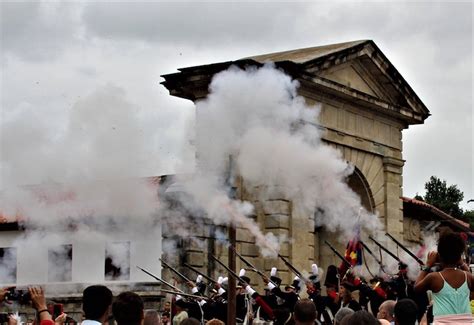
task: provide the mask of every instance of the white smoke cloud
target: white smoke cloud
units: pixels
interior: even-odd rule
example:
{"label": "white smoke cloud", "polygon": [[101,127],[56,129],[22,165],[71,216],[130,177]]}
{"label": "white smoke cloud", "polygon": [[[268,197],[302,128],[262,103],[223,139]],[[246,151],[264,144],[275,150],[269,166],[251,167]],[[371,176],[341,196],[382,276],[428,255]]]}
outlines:
{"label": "white smoke cloud", "polygon": [[[254,237],[264,257],[278,253],[280,243],[289,240],[262,231],[250,216],[254,214],[253,204],[230,198],[228,179],[237,174],[242,176],[249,188],[265,185],[262,198],[275,191],[295,203],[305,216],[313,216],[319,210],[316,225],[324,225],[328,230],[341,230],[347,239],[360,224],[372,232],[378,227],[377,218],[361,210],[360,198],[346,185],[345,179],[353,170],[341,157],[340,153],[320,141],[320,130],[316,127],[319,108],[307,106],[304,99],[297,94],[298,83],[271,65],[262,68],[243,70],[232,68],[216,75],[211,84],[208,98],[197,103],[196,133],[197,169],[193,175],[177,178],[184,192],[177,197],[183,206],[177,209],[166,202],[157,203],[155,186],[139,177],[144,162],[151,163],[147,158],[147,144],[142,141],[141,133],[157,136],[150,130],[142,130],[144,121],[139,108],[128,102],[122,89],[109,85],[78,101],[63,119],[64,123],[61,127],[51,130],[44,118],[36,117],[41,123],[34,126],[31,132],[26,132],[25,113],[10,117],[4,126],[10,137],[25,145],[19,148],[14,141],[8,144],[1,162],[6,191],[2,193],[2,211],[11,216],[24,215],[33,230],[31,234],[27,232],[23,241],[38,242],[57,244],[57,237],[73,241],[108,241],[108,232],[127,234],[129,239],[138,238],[144,233],[154,233],[158,228],[159,220],[174,234],[182,237],[196,235],[196,229],[206,227],[209,220],[216,225],[232,225],[247,229]],[[26,179],[22,171],[31,166],[28,176],[57,184],[37,187],[17,187],[9,185]],[[117,261],[127,260],[125,249],[122,258],[113,250]],[[27,157],[38,157],[35,164],[29,163]],[[165,247],[171,250],[176,247],[171,243],[165,243]],[[190,215],[195,225],[190,225]],[[155,217],[159,205],[159,217]]]}
{"label": "white smoke cloud", "polygon": [[278,191],[281,196],[295,203],[305,216],[313,216],[316,210],[320,212],[315,224],[325,226],[327,230],[343,232],[340,238],[352,237],[359,224],[371,233],[380,227],[377,217],[362,209],[360,199],[347,185],[346,179],[354,170],[342,158],[340,152],[322,143],[320,131],[317,127],[319,107],[309,107],[303,97],[297,95],[299,83],[269,64],[261,68],[251,68],[244,70],[234,67],[215,75],[209,88],[210,92],[206,99],[196,103],[197,171],[192,177],[183,178],[179,180],[185,192],[194,199],[187,201],[188,209],[193,210],[191,201],[217,225],[233,224],[249,230],[264,256],[275,255],[279,248],[280,240],[271,233],[264,234],[250,216],[254,209],[251,203],[230,199],[228,193],[230,185],[225,183],[231,173],[241,175],[249,189],[265,184],[266,190],[261,193],[263,199],[273,191]]}
{"label": "white smoke cloud", "polygon": [[[160,226],[156,216],[158,205],[157,184],[143,176],[143,170],[153,170],[152,164],[160,164],[155,156],[153,161],[149,157],[157,138],[156,129],[149,122],[147,112],[128,101],[124,90],[112,85],[107,85],[75,102],[71,109],[46,117],[44,112],[53,113],[47,108],[43,111],[27,105],[18,110],[7,111],[6,117],[2,122],[2,153],[0,160],[2,175],[2,191],[0,197],[1,214],[10,221],[17,220],[26,224],[26,230],[10,245],[22,248],[23,257],[30,255],[29,260],[34,260],[37,247],[47,247],[53,252],[65,244],[113,242],[119,237],[129,240],[139,240],[147,236],[159,238]],[[71,268],[67,254],[50,253],[57,272],[49,278],[54,279],[62,272],[72,272],[60,267]],[[116,248],[109,250],[118,264],[129,258],[130,250]],[[26,278],[35,280],[34,274],[24,274]],[[10,267],[3,264],[0,269]],[[38,283],[45,278],[38,277]],[[47,263],[47,255],[42,262]],[[10,264],[18,262],[13,259]]]}

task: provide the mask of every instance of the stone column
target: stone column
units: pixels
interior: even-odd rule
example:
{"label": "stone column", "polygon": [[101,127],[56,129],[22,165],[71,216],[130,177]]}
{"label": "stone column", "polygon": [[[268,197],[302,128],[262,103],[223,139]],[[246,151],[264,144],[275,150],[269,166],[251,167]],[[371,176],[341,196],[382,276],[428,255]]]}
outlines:
{"label": "stone column", "polygon": [[[402,168],[404,164],[404,161],[400,159],[391,157],[384,157],[383,160],[385,201],[385,221],[386,231],[396,238],[401,241],[403,240],[403,204],[401,199],[402,193]],[[389,240],[389,249],[394,249],[395,247]]]}

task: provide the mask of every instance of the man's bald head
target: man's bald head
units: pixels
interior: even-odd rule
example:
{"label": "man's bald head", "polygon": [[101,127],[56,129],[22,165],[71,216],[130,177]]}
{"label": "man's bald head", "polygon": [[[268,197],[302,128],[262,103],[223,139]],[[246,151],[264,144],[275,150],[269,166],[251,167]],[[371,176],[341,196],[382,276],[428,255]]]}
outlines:
{"label": "man's bald head", "polygon": [[396,303],[396,301],[392,300],[388,300],[384,302],[379,306],[379,310],[377,314],[377,318],[380,319],[385,319],[389,321],[390,322],[394,320],[394,310]]}

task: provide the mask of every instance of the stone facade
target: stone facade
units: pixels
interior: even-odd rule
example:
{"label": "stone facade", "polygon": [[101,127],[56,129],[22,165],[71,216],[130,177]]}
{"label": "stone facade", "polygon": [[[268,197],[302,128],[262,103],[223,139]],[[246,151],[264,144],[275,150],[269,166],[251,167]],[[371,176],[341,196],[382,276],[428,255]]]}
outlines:
{"label": "stone facade", "polygon": [[[207,96],[207,87],[213,74],[225,69],[232,64],[242,67],[251,65],[258,66],[268,60],[274,61],[276,66],[284,70],[300,83],[299,93],[309,105],[320,104],[321,111],[317,127],[321,128],[323,141],[341,152],[344,159],[355,167],[355,172],[349,180],[350,187],[360,195],[364,207],[378,216],[387,231],[400,241],[404,239],[403,205],[401,200],[403,180],[402,131],[412,124],[420,124],[428,117],[429,112],[410,87],[372,41],[360,41],[252,57],[237,61],[184,69],[179,73],[164,76],[164,85],[170,90],[170,94],[195,101]],[[328,264],[340,263],[323,241],[337,237],[324,229],[315,229],[313,219],[299,214],[298,207],[284,197],[272,197],[263,202],[258,199],[258,189],[246,188],[244,179],[237,184],[240,199],[252,201],[256,208],[256,219],[262,230],[288,236],[293,242],[282,247],[281,254],[289,259],[299,269],[308,270],[313,261],[325,269]],[[293,276],[281,260],[261,258],[255,248],[253,239],[244,229],[237,229],[238,250],[257,267],[268,273],[272,266],[276,266],[284,283],[290,283]],[[189,260],[204,269],[209,269],[201,262],[203,258],[193,258],[191,250]],[[341,243],[335,247],[341,252],[345,251]],[[394,249],[393,243],[388,240],[384,244]],[[238,259],[236,267],[244,267]],[[226,251],[221,255],[225,259]]]}

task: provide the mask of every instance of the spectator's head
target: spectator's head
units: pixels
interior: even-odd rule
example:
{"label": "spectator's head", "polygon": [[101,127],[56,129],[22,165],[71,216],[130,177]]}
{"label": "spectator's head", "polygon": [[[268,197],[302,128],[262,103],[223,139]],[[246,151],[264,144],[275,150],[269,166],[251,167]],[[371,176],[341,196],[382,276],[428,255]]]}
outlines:
{"label": "spectator's head", "polygon": [[378,313],[377,314],[377,318],[380,319],[385,319],[389,321],[389,322],[393,321],[394,317],[394,309],[396,302],[397,301],[391,300],[385,300],[379,307]]}
{"label": "spectator's head", "polygon": [[162,313],[161,318],[162,324],[167,324],[170,320],[170,313],[166,311]]}
{"label": "spectator's head", "polygon": [[356,325],[380,325],[380,324],[376,318],[370,313],[364,310],[360,310],[355,312],[354,313],[349,319],[349,323],[347,324]]}
{"label": "spectator's head", "polygon": [[190,317],[192,318],[187,318],[183,320],[180,324],[181,325],[199,325],[201,324],[200,321],[195,318],[194,318]]}
{"label": "spectator's head", "polygon": [[274,317],[274,323],[277,324],[285,324],[291,320],[292,318],[292,314],[289,308],[283,306],[283,305],[281,306],[276,307],[278,308],[273,309]]}
{"label": "spectator's head", "polygon": [[206,322],[206,325],[224,325],[226,324],[222,321],[218,319],[214,318]]}
{"label": "spectator's head", "polygon": [[118,325],[140,325],[144,317],[144,306],[143,301],[140,296],[135,293],[131,292],[123,292],[117,296],[113,304],[112,308],[112,312],[115,319]]}
{"label": "spectator's head", "polygon": [[339,288],[339,294],[345,302],[347,302],[353,299],[352,295],[352,291],[355,289],[354,285],[347,281],[343,282],[342,282]]}
{"label": "spectator's head", "polygon": [[294,308],[294,314],[295,324],[302,325],[313,325],[316,318],[316,309],[315,305],[311,300],[307,299],[300,299],[296,304]]}
{"label": "spectator's head", "polygon": [[106,287],[102,285],[94,285],[86,288],[83,292],[83,307],[84,315],[85,319],[89,320],[93,320],[103,322],[108,318],[110,306],[111,306],[113,297],[112,292]]}
{"label": "spectator's head", "polygon": [[161,325],[160,317],[158,312],[157,311],[152,309],[147,309],[149,310],[145,310],[144,315],[144,321],[143,325]]}
{"label": "spectator's head", "polygon": [[350,320],[352,316],[352,314],[348,315],[347,315],[343,318],[342,319],[338,325],[348,325],[352,324],[350,322]]}
{"label": "spectator's head", "polygon": [[395,324],[400,325],[414,325],[417,320],[417,313],[418,309],[416,304],[413,300],[409,299],[400,299],[396,304],[394,308],[394,314]]}
{"label": "spectator's head", "polygon": [[174,305],[178,313],[179,312],[180,312],[187,309],[187,303],[182,299],[180,298],[176,300]]}
{"label": "spectator's head", "polygon": [[438,246],[437,250],[442,263],[450,265],[454,265],[459,262],[463,253],[466,249],[466,245],[464,239],[457,233],[450,231],[446,231],[440,235],[438,242]]}
{"label": "spectator's head", "polygon": [[352,315],[354,312],[355,311],[347,307],[343,307],[338,310],[334,317],[334,324],[336,325],[340,325],[343,318],[347,316],[348,315]]}

